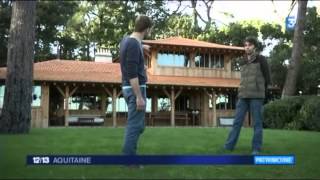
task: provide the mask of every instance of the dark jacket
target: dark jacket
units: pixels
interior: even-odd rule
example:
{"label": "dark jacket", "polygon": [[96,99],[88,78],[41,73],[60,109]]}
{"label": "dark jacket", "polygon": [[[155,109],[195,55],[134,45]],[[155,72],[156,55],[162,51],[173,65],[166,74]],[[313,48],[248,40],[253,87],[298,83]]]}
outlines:
{"label": "dark jacket", "polygon": [[135,39],[128,36],[121,41],[120,46],[120,60],[122,76],[122,85],[125,86],[130,86],[130,79],[136,78],[138,77],[140,86],[141,85],[145,85],[147,81],[147,77],[144,65],[144,58],[143,54],[142,45]]}
{"label": "dark jacket", "polygon": [[241,98],[265,98],[266,90],[267,86],[272,83],[271,82],[269,68],[268,64],[264,56],[260,55],[257,55],[254,61],[250,62],[243,58],[240,61],[240,67],[241,77],[239,90],[238,97]]}

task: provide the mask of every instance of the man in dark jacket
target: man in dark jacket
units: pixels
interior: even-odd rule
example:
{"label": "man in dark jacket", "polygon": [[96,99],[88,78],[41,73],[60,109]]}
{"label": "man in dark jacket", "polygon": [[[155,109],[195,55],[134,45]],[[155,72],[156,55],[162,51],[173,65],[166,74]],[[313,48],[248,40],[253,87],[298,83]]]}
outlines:
{"label": "man in dark jacket", "polygon": [[128,116],[123,148],[122,147],[122,151],[124,155],[135,155],[137,150],[137,145],[139,137],[143,133],[145,126],[146,96],[146,88],[147,76],[145,68],[145,64],[144,60],[142,40],[151,32],[152,22],[150,18],[142,15],[137,17],[135,21],[135,28],[133,33],[129,36],[124,37],[120,44],[120,60],[122,76],[122,91],[128,107]]}
{"label": "man in dark jacket", "polygon": [[244,40],[245,56],[239,61],[240,65],[241,77],[239,90],[238,95],[238,101],[236,107],[236,111],[234,123],[224,147],[227,150],[233,150],[237,142],[244,119],[247,112],[250,108],[250,111],[254,120],[254,133],[252,141],[252,154],[258,154],[261,150],[262,146],[263,126],[262,127],[263,116],[262,112],[265,95],[266,88],[270,82],[270,75],[268,65],[266,59],[256,51],[258,45],[258,41],[253,37],[249,37]]}

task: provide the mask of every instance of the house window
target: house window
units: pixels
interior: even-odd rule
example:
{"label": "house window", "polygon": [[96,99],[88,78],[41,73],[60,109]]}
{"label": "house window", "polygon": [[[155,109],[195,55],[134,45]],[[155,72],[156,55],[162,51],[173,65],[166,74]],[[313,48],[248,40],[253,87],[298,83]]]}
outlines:
{"label": "house window", "polygon": [[179,111],[183,112],[188,111],[190,108],[190,100],[189,96],[181,95],[176,99],[175,104],[175,109],[178,113]]}
{"label": "house window", "polygon": [[[116,112],[128,112],[128,108],[125,100],[124,97],[119,97],[121,98],[117,98],[116,103]],[[107,107],[106,111],[107,113],[111,113],[112,111],[112,99],[113,98],[109,97],[107,103],[108,103],[106,107]],[[146,101],[146,112],[151,112],[151,98],[147,98]]]}
{"label": "house window", "polygon": [[210,63],[210,68],[224,68],[224,55],[211,54]]}
{"label": "house window", "polygon": [[[124,97],[119,97],[121,98],[117,98],[116,103],[117,104],[116,108],[116,112],[128,112],[128,108],[125,101]],[[111,106],[112,108],[112,105]]]}
{"label": "house window", "polygon": [[198,67],[207,67],[208,69],[209,65],[209,60],[210,62],[209,58],[209,54],[199,53],[195,56],[195,66]]}
{"label": "house window", "polygon": [[152,99],[147,97],[146,102],[146,112],[151,112],[152,110],[151,109]]}
{"label": "house window", "polygon": [[32,99],[32,107],[40,107],[41,105],[41,86],[33,86]]}
{"label": "house window", "polygon": [[231,62],[231,70],[234,71],[240,71],[240,62],[239,62],[241,57],[236,57],[232,59]]}
{"label": "house window", "polygon": [[2,85],[0,87],[0,107],[2,110],[4,99],[4,95],[5,87],[6,86]]}
{"label": "house window", "polygon": [[170,99],[168,98],[159,98],[158,101],[158,111],[169,111],[171,110],[171,106]]}
{"label": "house window", "polygon": [[72,110],[90,110],[101,109],[101,99],[100,97],[93,94],[76,94],[70,98],[69,99],[69,109]]}
{"label": "house window", "polygon": [[[41,105],[41,86],[33,86],[32,95],[32,107],[40,107]],[[4,99],[5,85],[1,85],[0,88],[0,108],[2,109],[3,107]]]}
{"label": "house window", "polygon": [[[220,110],[231,109],[235,109],[236,104],[236,100],[237,96],[236,94],[220,94],[216,95],[216,109]],[[212,100],[210,97],[209,102],[209,107],[211,110],[212,106]]]}
{"label": "house window", "polygon": [[190,65],[190,56],[188,53],[182,52],[176,53],[160,51],[157,56],[157,59],[158,65],[162,66],[166,66],[183,67],[189,67]]}
{"label": "house window", "polygon": [[209,68],[224,68],[224,55],[203,53],[197,53],[197,55],[195,57],[195,65],[196,67]]}

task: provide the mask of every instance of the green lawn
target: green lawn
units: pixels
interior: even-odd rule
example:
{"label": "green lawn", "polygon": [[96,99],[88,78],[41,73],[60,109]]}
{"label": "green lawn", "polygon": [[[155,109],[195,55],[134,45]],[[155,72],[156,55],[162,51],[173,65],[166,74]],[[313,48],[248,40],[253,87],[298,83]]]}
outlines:
{"label": "green lawn", "polygon": [[[26,135],[0,135],[0,178],[27,178],[31,179],[42,178],[74,178],[79,179],[102,178],[115,178],[119,179],[138,178],[144,179],[161,178],[199,179],[210,178],[297,178],[320,178],[320,132],[315,132],[276,130],[264,130],[264,154],[296,154],[296,166],[234,166],[236,165],[223,166],[145,166],[144,169],[131,169],[120,166],[32,166],[26,166],[26,154],[119,154],[121,150],[124,128],[64,128],[32,129],[30,134]],[[223,144],[229,131],[227,128],[147,128],[140,141],[139,146],[139,154],[214,154]],[[244,128],[241,133],[240,139],[237,148],[232,154],[250,154],[251,145],[252,129]]]}

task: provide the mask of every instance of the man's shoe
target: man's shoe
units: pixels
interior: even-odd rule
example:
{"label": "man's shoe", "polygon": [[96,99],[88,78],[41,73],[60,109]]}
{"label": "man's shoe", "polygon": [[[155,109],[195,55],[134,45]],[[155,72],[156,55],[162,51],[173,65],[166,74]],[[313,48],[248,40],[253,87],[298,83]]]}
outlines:
{"label": "man's shoe", "polygon": [[233,150],[234,149],[229,149],[227,148],[223,147],[219,149],[216,151],[216,154],[228,154],[232,152]]}
{"label": "man's shoe", "polygon": [[260,151],[258,150],[253,150],[251,154],[254,155],[259,155],[260,153]]}
{"label": "man's shoe", "polygon": [[129,168],[130,169],[142,169],[145,167],[141,165],[126,165],[125,167]]}

